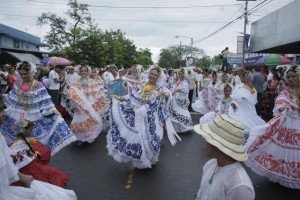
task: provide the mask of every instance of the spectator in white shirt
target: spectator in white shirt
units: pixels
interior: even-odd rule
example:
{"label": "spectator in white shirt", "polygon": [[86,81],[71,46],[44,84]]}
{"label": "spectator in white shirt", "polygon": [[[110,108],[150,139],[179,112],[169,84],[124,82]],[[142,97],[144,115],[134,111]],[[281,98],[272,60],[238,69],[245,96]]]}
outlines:
{"label": "spectator in white shirt", "polygon": [[49,91],[48,91],[50,96],[51,96],[52,101],[55,106],[58,106],[60,102],[59,101],[60,84],[63,83],[64,83],[64,75],[62,70],[60,66],[56,65],[53,70],[50,71],[49,76]]}
{"label": "spectator in white shirt", "polygon": [[190,103],[189,101],[189,105],[188,107],[189,111],[193,111],[192,107],[193,99],[194,90],[196,87],[196,79],[194,73],[190,70],[188,70],[186,79],[187,79],[189,86],[189,92],[188,96]]}
{"label": "spectator in white shirt", "polygon": [[102,77],[104,82],[106,86],[114,80],[116,75],[117,75],[117,66],[113,64],[112,64],[108,66],[107,67],[107,71],[103,73],[103,77]]}
{"label": "spectator in white shirt", "polygon": [[167,82],[168,76],[167,78],[166,71],[164,70],[162,70],[157,84],[159,87],[166,87],[167,86]]}
{"label": "spectator in white shirt", "polygon": [[228,65],[229,65],[227,61],[227,58],[229,54],[230,54],[229,49],[227,46],[221,53],[223,58],[223,62],[222,64],[221,71],[226,72],[228,69]]}
{"label": "spectator in white shirt", "polygon": [[73,66],[69,66],[67,70],[68,70],[68,74],[65,77],[65,81],[66,85],[65,87],[69,88],[72,84],[78,81],[79,81],[80,77],[76,72],[75,74],[75,68]]}
{"label": "spectator in white shirt", "polygon": [[241,69],[239,68],[235,68],[233,71],[233,76],[230,84],[233,85],[234,88],[238,85],[242,83],[240,78],[239,76]]}
{"label": "spectator in white shirt", "polygon": [[203,168],[203,173],[200,188],[197,195],[196,200],[255,200],[255,194],[252,182],[240,162],[248,160],[248,157],[243,146],[244,138],[244,132],[242,124],[238,121],[226,115],[220,115],[207,124],[194,126],[195,132],[203,136],[205,140],[205,150],[208,156],[214,157],[206,163]]}
{"label": "spectator in white shirt", "polygon": [[202,89],[203,85],[203,76],[200,69],[196,69],[195,67],[194,72],[195,72],[196,86],[196,96],[198,96],[198,92]]}

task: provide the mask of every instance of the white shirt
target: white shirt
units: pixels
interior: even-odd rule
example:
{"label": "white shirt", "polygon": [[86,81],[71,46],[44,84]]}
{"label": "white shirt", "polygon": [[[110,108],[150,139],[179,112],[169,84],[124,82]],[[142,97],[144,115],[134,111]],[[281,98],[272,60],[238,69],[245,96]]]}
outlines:
{"label": "white shirt", "polygon": [[7,189],[10,183],[14,182],[19,180],[18,174],[18,170],[15,166],[10,156],[11,154],[11,152],[8,146],[7,145],[5,138],[3,137],[1,133],[0,134],[0,150],[1,154],[0,163],[0,194],[1,192],[1,191]]}
{"label": "white shirt", "polygon": [[230,53],[228,50],[224,50],[222,53],[223,57],[226,58],[227,58]]}
{"label": "white shirt", "polygon": [[201,74],[196,73],[195,76],[196,82],[198,86],[198,88],[199,90],[202,86],[203,88],[203,75]]}
{"label": "white shirt", "polygon": [[75,72],[72,74],[67,74],[65,80],[65,82],[67,86],[71,86],[73,83],[77,82],[80,78],[80,76],[76,73]]}
{"label": "white shirt", "polygon": [[194,75],[193,74],[189,74],[186,76],[186,80],[188,81],[189,86],[189,90],[191,90],[195,89],[196,85],[195,80],[196,82],[196,79]]}
{"label": "white shirt", "polygon": [[242,83],[240,77],[237,75],[236,75],[232,78],[231,85],[233,85],[235,87],[240,84]]}
{"label": "white shirt", "polygon": [[[203,169],[203,173],[200,188],[197,195],[196,200],[255,200],[255,194],[253,186],[251,180],[242,166],[238,161],[232,164],[221,167],[217,166],[217,159],[211,159],[204,165]],[[212,180],[210,185],[209,181],[210,178]]]}
{"label": "white shirt", "polygon": [[273,73],[270,72],[267,76],[267,82],[274,80],[273,79]]}
{"label": "white shirt", "polygon": [[107,85],[114,80],[114,77],[112,73],[108,71],[107,71],[103,73],[103,80],[106,85]]}
{"label": "white shirt", "polygon": [[51,70],[49,74],[49,89],[52,90],[59,90],[60,88],[60,83],[56,83],[54,80],[55,78],[59,80],[59,76],[58,73],[57,73],[53,70]]}
{"label": "white shirt", "polygon": [[157,86],[164,87],[167,85],[167,77],[164,72],[161,72],[161,74],[159,78],[159,82],[157,84],[159,85]]}

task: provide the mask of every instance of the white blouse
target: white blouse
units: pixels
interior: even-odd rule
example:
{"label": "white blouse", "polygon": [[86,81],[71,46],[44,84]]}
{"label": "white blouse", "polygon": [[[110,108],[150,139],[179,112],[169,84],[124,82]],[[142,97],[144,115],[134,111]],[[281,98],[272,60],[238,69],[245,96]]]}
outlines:
{"label": "white blouse", "polygon": [[19,180],[18,174],[18,170],[15,166],[10,156],[10,151],[9,147],[8,147],[5,139],[0,132],[0,191],[1,191],[7,188],[11,183],[16,181]]}
{"label": "white blouse", "polygon": [[200,188],[198,192],[196,200],[240,200],[238,199],[245,200],[255,200],[255,194],[253,186],[251,180],[242,166],[238,161],[234,163],[223,167],[218,167],[216,159],[212,159],[207,162],[203,168],[203,172],[201,184]]}

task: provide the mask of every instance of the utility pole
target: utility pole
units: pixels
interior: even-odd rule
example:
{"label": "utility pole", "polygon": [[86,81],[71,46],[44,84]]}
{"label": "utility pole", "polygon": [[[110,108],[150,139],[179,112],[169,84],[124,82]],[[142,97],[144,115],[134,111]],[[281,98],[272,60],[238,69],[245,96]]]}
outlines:
{"label": "utility pole", "polygon": [[178,35],[176,36],[175,37],[175,38],[184,37],[182,38],[187,38],[191,40],[191,45],[190,43],[191,49],[190,50],[191,58],[193,55],[193,42],[194,44],[193,39],[192,37]]}
{"label": "utility pole", "polygon": [[191,39],[191,57],[193,57],[193,38],[189,38]]}
{"label": "utility pole", "polygon": [[179,60],[179,69],[181,67],[182,53],[182,42],[180,41],[179,51],[179,55],[180,59]]}
{"label": "utility pole", "polygon": [[242,63],[244,63],[245,57],[245,52],[246,32],[248,30],[246,30],[248,22],[248,1],[257,1],[255,0],[236,0],[239,1],[245,1],[244,17],[244,30],[243,35],[244,33],[243,38],[243,43],[242,58]]}
{"label": "utility pole", "polygon": [[246,34],[246,30],[248,21],[248,0],[246,0],[245,3],[245,9],[244,18],[245,16],[244,21],[244,28],[243,43],[243,50],[242,59],[242,63],[244,63],[245,57],[245,45],[246,39],[245,41],[246,37],[245,38]]}

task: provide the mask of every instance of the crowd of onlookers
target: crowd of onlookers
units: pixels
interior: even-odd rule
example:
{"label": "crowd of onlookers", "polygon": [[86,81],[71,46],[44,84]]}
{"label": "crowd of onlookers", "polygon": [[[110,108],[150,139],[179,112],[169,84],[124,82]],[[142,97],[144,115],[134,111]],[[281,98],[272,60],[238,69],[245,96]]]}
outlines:
{"label": "crowd of onlookers", "polygon": [[[257,91],[257,98],[258,102],[256,106],[258,114],[266,119],[270,119],[272,116],[272,110],[274,106],[275,99],[279,92],[285,88],[284,74],[288,68],[287,66],[267,67],[254,67],[251,69],[253,77],[253,85]],[[52,98],[53,102],[57,107],[60,103],[60,95],[63,88],[68,85],[69,79],[73,79],[78,76],[76,72],[76,66],[63,67],[61,66],[46,66],[38,65],[34,76],[36,80],[43,82]],[[189,95],[190,102],[193,102],[193,99],[203,87],[205,87],[207,83],[205,79],[210,77],[212,70],[207,68],[203,69],[197,68],[191,68],[186,71],[186,77],[188,81],[190,90]],[[91,68],[90,77],[94,79],[102,79],[105,84],[117,77],[125,74],[128,76],[136,74],[136,72],[132,70],[138,68],[136,67],[128,69],[118,69],[116,65],[112,64],[104,68]],[[6,64],[1,66],[0,77],[1,84],[0,87],[0,93],[8,93],[13,86],[14,81],[18,79],[19,76],[15,66]],[[240,74],[241,68],[237,67],[238,68],[224,68],[219,70],[219,76],[221,80],[221,73],[227,73],[227,77],[228,81],[233,87],[241,83],[239,76]],[[172,83],[175,76],[176,78],[176,71],[173,69],[164,70],[161,79],[162,82]],[[288,66],[296,71],[297,66]],[[191,106],[188,110],[192,111]],[[143,72],[139,71],[139,75]]]}

